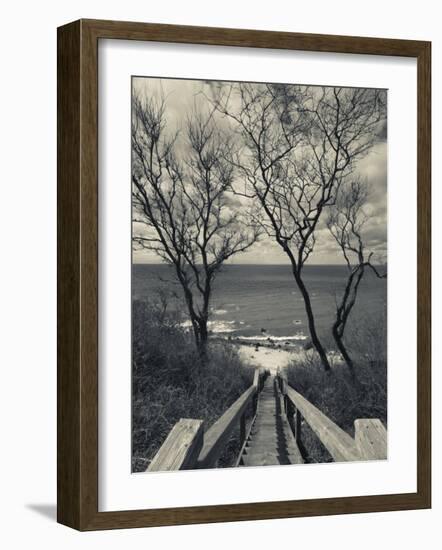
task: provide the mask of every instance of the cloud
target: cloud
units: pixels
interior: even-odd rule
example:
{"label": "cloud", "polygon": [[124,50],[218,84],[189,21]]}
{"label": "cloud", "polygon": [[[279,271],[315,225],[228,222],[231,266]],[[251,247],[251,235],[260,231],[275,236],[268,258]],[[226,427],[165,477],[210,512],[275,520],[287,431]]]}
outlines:
{"label": "cloud", "polygon": [[[369,188],[369,198],[366,210],[368,217],[364,230],[364,237],[367,249],[375,251],[378,256],[385,256],[387,248],[387,160],[388,151],[387,142],[387,123],[380,125],[376,143],[367,156],[357,162],[355,173],[367,180]],[[197,104],[205,101],[202,92],[209,92],[212,83],[205,81],[150,78],[138,77],[133,79],[133,87],[138,93],[159,95],[163,94],[167,102],[167,120],[171,131],[184,126],[186,113]],[[263,238],[245,253],[234,257],[229,263],[288,263],[288,258],[275,241],[268,237]],[[343,263],[342,255],[336,243],[322,221],[316,233],[316,247],[308,262],[320,264],[338,264]],[[158,263],[158,258],[155,254],[145,251],[135,251],[134,262]],[[228,207],[232,209],[245,207],[247,200],[229,193],[226,197]]]}

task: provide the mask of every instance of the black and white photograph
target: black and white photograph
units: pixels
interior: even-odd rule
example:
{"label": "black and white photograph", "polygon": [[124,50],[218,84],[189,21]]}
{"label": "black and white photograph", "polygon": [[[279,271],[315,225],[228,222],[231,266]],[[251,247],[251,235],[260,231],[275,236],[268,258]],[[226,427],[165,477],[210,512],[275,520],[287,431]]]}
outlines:
{"label": "black and white photograph", "polygon": [[132,77],[132,472],[377,460],[387,459],[387,90],[272,83],[203,81],[139,77]]}
{"label": "black and white photograph", "polygon": [[436,206],[442,203],[442,177],[440,117],[442,88],[442,38],[438,5],[427,0],[399,6],[375,0],[359,9],[349,0],[262,4],[226,0],[221,5],[198,0],[157,2],[78,0],[74,2],[26,1],[4,4],[2,108],[2,346],[2,527],[3,548],[59,550],[132,549],[224,550],[248,547],[267,550],[280,543],[304,550],[432,550],[440,536],[441,519],[442,401],[434,389],[442,385],[441,293],[440,284],[442,219]]}

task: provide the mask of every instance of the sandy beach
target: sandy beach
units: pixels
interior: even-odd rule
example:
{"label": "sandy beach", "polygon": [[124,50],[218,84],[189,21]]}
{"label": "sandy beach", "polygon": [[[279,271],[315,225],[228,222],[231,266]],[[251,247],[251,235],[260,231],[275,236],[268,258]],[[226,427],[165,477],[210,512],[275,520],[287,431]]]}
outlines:
{"label": "sandy beach", "polygon": [[301,351],[280,349],[271,347],[261,346],[258,348],[250,345],[240,344],[238,347],[239,355],[244,362],[255,368],[264,368],[270,370],[271,373],[276,373],[277,369],[286,367],[290,362],[298,356]]}
{"label": "sandy beach", "polygon": [[[289,365],[292,361],[304,361],[312,356],[312,350],[307,351],[299,346],[287,346],[277,347],[272,344],[261,344],[259,345],[246,343],[240,341],[232,343],[238,350],[241,359],[251,367],[268,369],[272,374],[276,373],[278,369],[282,369]],[[339,365],[343,364],[342,358],[336,351],[329,351],[327,355],[332,365]]]}

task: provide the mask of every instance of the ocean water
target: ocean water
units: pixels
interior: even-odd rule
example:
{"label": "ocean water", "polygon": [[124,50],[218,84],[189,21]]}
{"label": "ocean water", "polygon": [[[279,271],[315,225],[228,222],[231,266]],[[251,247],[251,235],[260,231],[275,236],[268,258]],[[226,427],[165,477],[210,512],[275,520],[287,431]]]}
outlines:
{"label": "ocean water", "polygon": [[[284,265],[227,265],[217,276],[214,287],[209,328],[213,333],[221,336],[255,340],[271,338],[277,341],[297,342],[301,343],[308,338],[308,326],[302,298],[291,273],[290,266]],[[318,333],[322,336],[329,335],[336,309],[336,297],[341,295],[347,275],[346,266],[305,266],[304,278],[311,297]],[[348,323],[355,322],[362,318],[376,322],[384,312],[387,298],[387,280],[378,278],[368,269],[360,286],[357,301]],[[167,265],[134,264],[132,270],[132,293],[134,299],[141,300],[151,298],[164,279],[173,279],[173,273]],[[183,326],[190,326],[189,321],[183,320]],[[175,285],[176,292],[180,293],[180,287]]]}

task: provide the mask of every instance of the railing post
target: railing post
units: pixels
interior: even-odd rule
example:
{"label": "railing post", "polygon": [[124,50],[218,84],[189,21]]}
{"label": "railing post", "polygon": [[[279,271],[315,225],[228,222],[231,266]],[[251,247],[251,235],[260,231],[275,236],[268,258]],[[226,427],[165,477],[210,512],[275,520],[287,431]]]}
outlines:
{"label": "railing post", "polygon": [[295,421],[295,433],[298,440],[300,436],[300,421],[301,417],[307,423],[336,462],[356,461],[361,459],[361,454],[353,438],[299,393],[288,385],[287,394],[290,402],[296,408],[298,417]]}
{"label": "railing post", "polygon": [[277,375],[278,386],[283,397],[284,412],[288,417],[289,407],[288,409],[287,388],[287,381],[285,376],[282,371],[278,368]]}
{"label": "railing post", "polygon": [[354,421],[355,433],[355,438],[356,444],[362,459],[367,460],[383,460],[387,458],[387,431],[382,423],[379,419],[358,419]]}
{"label": "railing post", "polygon": [[242,446],[246,438],[246,417],[245,413],[243,413],[240,418],[240,445]]}
{"label": "railing post", "polygon": [[260,385],[262,376],[260,375],[262,374],[260,370],[256,368],[254,375],[253,385],[255,389],[255,392],[252,399],[252,416],[255,416],[257,409],[258,398],[258,394],[260,391]]}
{"label": "railing post", "polygon": [[288,422],[294,436],[295,436],[296,427],[294,421],[294,410],[295,410],[292,404],[287,400],[287,407],[286,414]]}
{"label": "railing post", "polygon": [[301,438],[301,419],[302,421],[301,415],[298,409],[295,408],[294,413],[294,433],[296,442],[299,443]]}
{"label": "railing post", "polygon": [[162,471],[191,469],[195,467],[197,458],[203,445],[203,420],[191,419],[180,419],[174,426],[170,432],[150,464],[147,471]]}
{"label": "railing post", "polygon": [[264,369],[260,368],[259,370],[259,374],[258,391],[260,392],[262,391],[264,383],[264,380],[266,376],[266,373]]}

